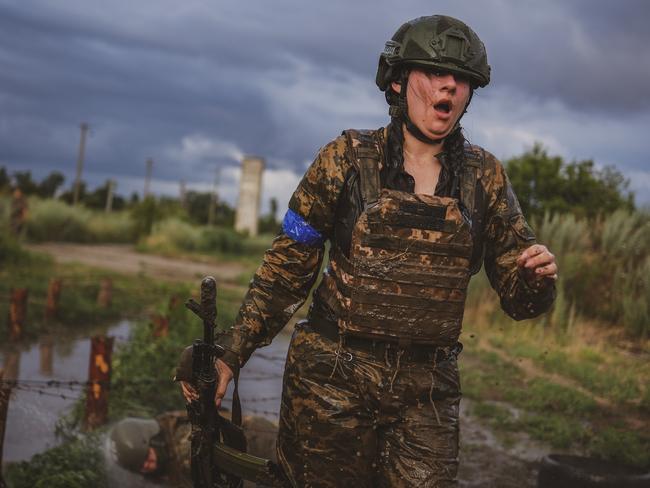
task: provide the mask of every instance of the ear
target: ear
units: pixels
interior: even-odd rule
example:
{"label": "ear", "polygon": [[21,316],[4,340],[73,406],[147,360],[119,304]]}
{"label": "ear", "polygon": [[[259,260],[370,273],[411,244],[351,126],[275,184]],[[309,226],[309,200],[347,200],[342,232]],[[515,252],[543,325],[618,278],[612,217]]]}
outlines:
{"label": "ear", "polygon": [[391,88],[397,93],[401,93],[401,84],[397,82],[393,81],[392,83],[391,81]]}

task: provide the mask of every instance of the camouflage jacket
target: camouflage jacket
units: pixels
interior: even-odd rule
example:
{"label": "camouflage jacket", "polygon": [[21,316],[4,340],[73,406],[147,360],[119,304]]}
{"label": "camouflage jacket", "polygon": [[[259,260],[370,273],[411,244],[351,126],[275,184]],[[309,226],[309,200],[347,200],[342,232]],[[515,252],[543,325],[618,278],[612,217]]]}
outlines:
{"label": "camouflage jacket", "polygon": [[[483,162],[477,182],[476,199],[483,199],[474,206],[482,211],[479,217],[482,229],[478,241],[486,271],[491,284],[499,296],[502,307],[507,314],[518,320],[534,317],[548,310],[555,297],[555,286],[538,289],[530,288],[518,273],[516,260],[523,250],[535,243],[535,236],[526,222],[503,167],[493,155],[478,146],[468,146],[466,150],[478,153]],[[320,242],[316,245],[297,242],[282,231],[274,240],[271,248],[265,253],[263,262],[254,275],[234,325],[222,341],[228,351],[223,358],[230,366],[243,366],[255,349],[268,344],[304,302],[317,279],[325,252],[325,246]],[[289,203],[289,210],[297,214],[325,239],[332,241],[335,228],[340,217],[340,202],[351,173],[356,172],[345,136],[343,134],[322,148],[300,182]],[[323,303],[314,303],[314,307],[324,307]]]}

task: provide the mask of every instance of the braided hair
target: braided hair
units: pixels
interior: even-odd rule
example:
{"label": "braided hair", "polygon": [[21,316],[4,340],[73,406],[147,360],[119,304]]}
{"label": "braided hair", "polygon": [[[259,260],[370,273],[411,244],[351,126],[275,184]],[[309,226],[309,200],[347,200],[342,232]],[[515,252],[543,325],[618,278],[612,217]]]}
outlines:
{"label": "braided hair", "polygon": [[[404,170],[404,154],[403,150],[404,138],[403,128],[404,122],[400,115],[396,114],[391,116],[391,121],[388,127],[387,137],[385,147],[385,165],[381,172],[381,183],[383,187],[398,188],[397,178]],[[460,174],[465,162],[465,155],[464,146],[466,140],[460,124],[443,140],[443,148],[446,154],[446,159],[453,179],[451,197],[459,198]],[[389,88],[385,92],[386,100],[390,106],[402,106],[406,110],[405,104],[398,93]],[[403,70],[399,77],[399,82],[403,88],[408,77],[408,70]]]}

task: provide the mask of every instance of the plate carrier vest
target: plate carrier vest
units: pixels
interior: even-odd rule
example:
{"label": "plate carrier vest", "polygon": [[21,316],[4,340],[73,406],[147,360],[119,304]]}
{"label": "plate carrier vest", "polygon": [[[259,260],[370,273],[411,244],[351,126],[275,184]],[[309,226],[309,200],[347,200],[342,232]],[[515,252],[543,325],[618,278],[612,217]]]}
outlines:
{"label": "plate carrier vest", "polygon": [[454,198],[409,193],[380,187],[381,151],[379,139],[370,131],[344,131],[353,162],[357,169],[364,208],[353,229],[349,258],[334,245],[330,252],[330,262],[318,292],[337,315],[339,334],[365,337],[369,339],[395,341],[406,347],[412,344],[451,346],[456,343],[460,334],[468,284],[471,274],[470,264],[473,248],[472,224],[469,216],[473,215],[475,190],[482,163],[472,152],[466,150],[466,161],[460,179],[460,201]]}

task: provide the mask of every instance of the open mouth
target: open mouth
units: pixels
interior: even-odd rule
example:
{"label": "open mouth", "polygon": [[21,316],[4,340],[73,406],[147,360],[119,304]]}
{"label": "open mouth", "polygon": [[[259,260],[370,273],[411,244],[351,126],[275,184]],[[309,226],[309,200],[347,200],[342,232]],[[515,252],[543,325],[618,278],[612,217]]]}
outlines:
{"label": "open mouth", "polygon": [[448,102],[440,102],[436,104],[435,103],[434,108],[437,112],[438,111],[445,113],[450,113],[451,111],[451,104]]}

